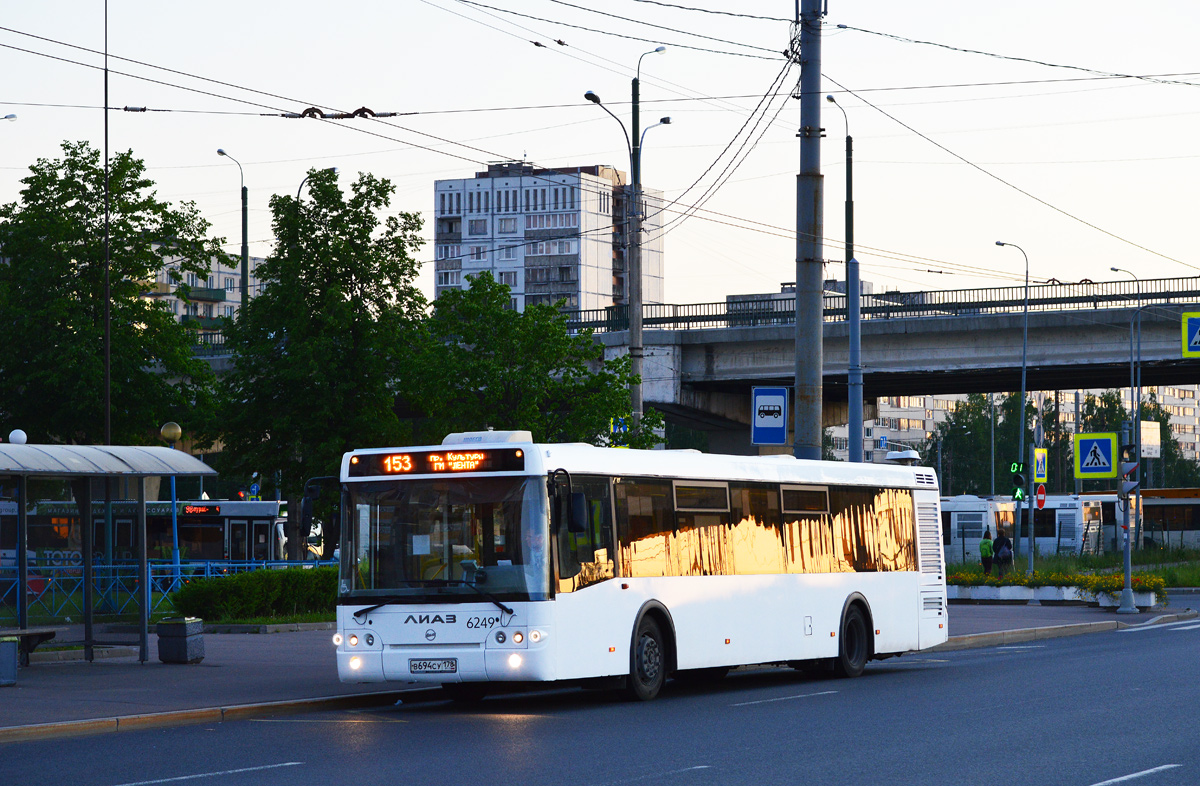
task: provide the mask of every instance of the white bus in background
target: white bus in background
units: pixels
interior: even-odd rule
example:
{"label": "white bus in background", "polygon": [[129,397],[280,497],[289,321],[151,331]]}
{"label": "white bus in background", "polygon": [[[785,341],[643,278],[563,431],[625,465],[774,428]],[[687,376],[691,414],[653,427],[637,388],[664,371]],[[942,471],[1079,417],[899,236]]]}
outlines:
{"label": "white bus in background", "polygon": [[[1097,554],[1102,551],[1102,503],[1098,495],[1080,497],[1076,495],[1047,495],[1043,509],[1038,509],[1034,500],[1031,505],[1034,524],[1034,548],[1039,555]],[[1002,531],[1012,539],[1014,531],[1013,524],[1017,515],[1027,522],[1024,506],[1018,514],[1017,504],[1009,498],[988,498],[968,495],[942,499],[943,541],[948,562],[978,563],[980,558],[978,545],[984,530],[988,528],[993,539]],[[1027,543],[1028,529],[1023,525],[1017,551],[1023,554]]]}
{"label": "white bus in background", "polygon": [[583,444],[534,444],[528,431],[451,434],[439,446],[351,451],[341,467],[343,521],[335,646],[342,681],[442,684],[452,698],[481,698],[489,682],[623,685],[634,699],[652,699],[669,676],[720,676],[733,666],[749,664],[827,665],[846,676],[859,675],[868,661],[931,647],[946,640],[946,595],[936,478],[928,468],[801,461],[788,456],[755,457],[599,448]]}
{"label": "white bus in background", "polygon": [[947,561],[957,563],[978,563],[980,559],[979,544],[985,530],[995,539],[1001,530],[1012,538],[1015,504],[1011,499],[989,498],[970,495],[960,495],[941,499],[942,538]]}

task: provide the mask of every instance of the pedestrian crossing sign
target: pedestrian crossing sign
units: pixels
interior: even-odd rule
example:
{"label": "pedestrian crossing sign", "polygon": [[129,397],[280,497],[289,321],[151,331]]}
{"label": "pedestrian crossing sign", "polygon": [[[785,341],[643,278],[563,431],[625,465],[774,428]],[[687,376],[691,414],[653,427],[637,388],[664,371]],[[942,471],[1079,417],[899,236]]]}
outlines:
{"label": "pedestrian crossing sign", "polygon": [[1119,473],[1117,460],[1118,452],[1118,435],[1114,433],[1081,433],[1074,436],[1074,463],[1075,477],[1079,479],[1116,478]]}
{"label": "pedestrian crossing sign", "polygon": [[1045,484],[1048,480],[1047,472],[1048,456],[1048,449],[1042,448],[1034,448],[1034,457],[1033,482],[1037,484]]}
{"label": "pedestrian crossing sign", "polygon": [[1184,312],[1182,316],[1182,354],[1183,358],[1200,357],[1200,313],[1192,312]]}

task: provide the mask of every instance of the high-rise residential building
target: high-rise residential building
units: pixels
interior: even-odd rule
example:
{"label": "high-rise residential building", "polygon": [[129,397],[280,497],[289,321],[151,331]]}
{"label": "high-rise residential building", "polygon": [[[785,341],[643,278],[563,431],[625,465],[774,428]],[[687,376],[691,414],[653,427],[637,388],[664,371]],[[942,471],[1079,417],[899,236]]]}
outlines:
{"label": "high-rise residential building", "polygon": [[[629,244],[626,197],[630,190],[625,173],[604,165],[542,169],[521,161],[490,164],[487,170],[467,179],[438,180],[435,184],[435,298],[450,290],[468,288],[471,275],[488,270],[498,282],[510,286],[511,307],[519,311],[534,303],[553,304],[560,301],[569,309],[600,309],[627,302],[626,276]],[[663,302],[662,192],[643,188],[642,299],[647,304]]]}

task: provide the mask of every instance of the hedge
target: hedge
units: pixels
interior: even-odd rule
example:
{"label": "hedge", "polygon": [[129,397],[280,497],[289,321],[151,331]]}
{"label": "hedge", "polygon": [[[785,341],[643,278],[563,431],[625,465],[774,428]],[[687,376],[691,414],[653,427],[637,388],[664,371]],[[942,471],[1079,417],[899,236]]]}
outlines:
{"label": "hedge", "polygon": [[[1035,572],[1028,575],[1018,570],[1012,570],[1003,577],[986,576],[976,572],[960,572],[948,574],[946,578],[947,585],[974,586],[1014,586],[1037,587],[1049,586],[1056,587],[1074,586],[1094,594],[1120,595],[1124,586],[1124,573],[1118,572],[1095,575],[1090,574],[1044,573]],[[1159,602],[1166,602],[1165,580],[1159,575],[1147,573],[1135,573],[1131,575],[1132,591],[1153,591]]]}
{"label": "hedge", "polygon": [[219,577],[189,580],[173,596],[175,610],[181,614],[216,622],[231,620],[295,615],[334,610],[336,599],[337,567],[314,568],[263,569]]}

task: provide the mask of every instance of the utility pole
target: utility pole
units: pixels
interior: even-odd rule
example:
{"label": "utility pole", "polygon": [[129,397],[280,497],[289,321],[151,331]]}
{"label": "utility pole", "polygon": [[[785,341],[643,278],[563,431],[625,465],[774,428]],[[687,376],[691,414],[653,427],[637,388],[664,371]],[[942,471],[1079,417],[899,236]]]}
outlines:
{"label": "utility pole", "polygon": [[[802,459],[820,460],[822,447],[823,383],[823,181],[820,169],[821,109],[821,35],[822,0],[798,0],[792,39],[792,57],[799,57],[801,68],[800,91],[801,115],[800,171],[797,177],[797,215],[795,317],[795,378],[794,457]],[[799,51],[794,50],[798,29]]]}

